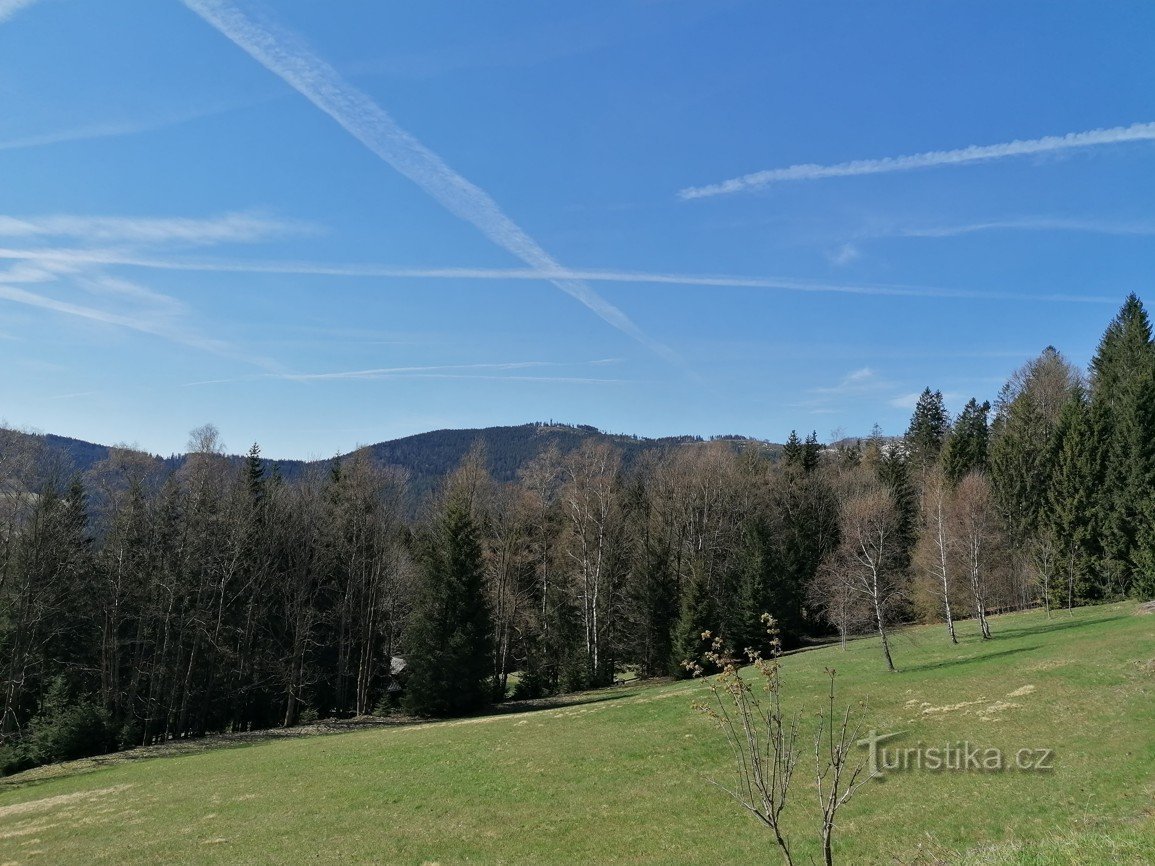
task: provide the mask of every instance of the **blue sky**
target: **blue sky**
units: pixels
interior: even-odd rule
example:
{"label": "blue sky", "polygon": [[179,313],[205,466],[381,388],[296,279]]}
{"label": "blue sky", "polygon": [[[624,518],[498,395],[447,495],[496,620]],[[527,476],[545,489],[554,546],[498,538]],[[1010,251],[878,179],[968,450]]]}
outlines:
{"label": "blue sky", "polygon": [[190,428],[212,421],[235,452],[257,440],[269,457],[318,457],[429,429],[558,420],[644,435],[739,433],[781,441],[791,431],[902,432],[921,388],[941,388],[954,412],[972,395],[992,399],[1009,372],[1050,343],[1082,365],[1126,294],[1155,285],[1155,5],[1148,2],[694,2],[470,3],[291,0],[0,0],[0,419],[17,426],[166,453],[183,450]]}

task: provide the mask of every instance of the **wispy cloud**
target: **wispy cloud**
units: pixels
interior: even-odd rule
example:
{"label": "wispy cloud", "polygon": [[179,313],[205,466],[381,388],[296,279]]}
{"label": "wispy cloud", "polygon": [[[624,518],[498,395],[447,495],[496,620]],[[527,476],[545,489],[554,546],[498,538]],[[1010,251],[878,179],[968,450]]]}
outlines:
{"label": "wispy cloud", "polygon": [[279,219],[255,213],[241,212],[203,218],[163,217],[134,217],[55,215],[36,217],[19,217],[0,215],[0,237],[21,238],[69,238],[91,244],[122,243],[163,244],[172,243],[196,245],[232,242],[247,243],[288,236],[318,233],[319,227],[305,222]]}
{"label": "wispy cloud", "polygon": [[883,377],[874,369],[868,366],[852,370],[844,375],[835,385],[809,387],[806,397],[793,406],[815,414],[832,414],[842,411],[843,402],[867,399],[873,402],[877,400],[880,392],[895,388],[894,384]]}
{"label": "wispy cloud", "polygon": [[[438,156],[400,126],[376,102],[344,80],[332,66],[315,54],[303,40],[268,19],[257,21],[226,0],[183,0],[185,5],[324,112],[373,153],[416,184],[453,214],[473,225],[489,239],[536,270],[559,271],[562,266],[503,212],[488,194],[452,169]],[[682,363],[672,349],[648,336],[628,316],[579,280],[559,278],[550,280],[554,285],[580,302],[606,322],[669,361]]]}
{"label": "wispy cloud", "polygon": [[818,387],[811,389],[811,393],[832,396],[841,396],[871,392],[888,387],[888,383],[880,379],[876,371],[869,367],[864,367],[847,373],[839,383],[833,386]]}
{"label": "wispy cloud", "polygon": [[544,368],[601,367],[617,363],[621,359],[607,358],[580,362],[535,361],[407,366],[306,373],[285,372],[258,374],[232,378],[187,382],[184,387],[239,383],[262,379],[276,379],[288,381],[303,382],[413,378],[476,379],[528,382],[541,382],[597,384],[625,384],[630,380],[571,376],[543,376],[519,374],[519,371]]}
{"label": "wispy cloud", "polygon": [[549,268],[417,268],[364,264],[331,264],[308,262],[270,262],[203,260],[141,256],[114,250],[75,249],[67,248],[31,250],[0,247],[0,259],[36,259],[61,266],[90,263],[165,270],[393,279],[523,280],[563,282],[593,282],[757,289],[809,293],[828,293],[872,296],[1010,301],[1037,301],[1102,304],[1117,304],[1116,295],[1003,292],[902,285],[829,283],[782,277],[753,277],[589,269],[570,269],[555,265]]}
{"label": "wispy cloud", "polygon": [[[254,356],[240,350],[228,342],[204,335],[174,319],[171,309],[136,311],[129,313],[118,312],[60,299],[43,293],[37,293],[0,281],[0,300],[142,333],[223,357],[255,365],[261,368],[279,370],[280,366],[270,359]],[[172,299],[167,299],[174,305],[180,303]],[[149,292],[154,299],[162,297]]]}
{"label": "wispy cloud", "polygon": [[39,0],[0,0],[0,23],[4,22],[23,9],[29,7]]}
{"label": "wispy cloud", "polygon": [[1007,230],[1018,231],[1041,231],[1072,232],[1126,236],[1155,236],[1155,222],[1121,222],[1117,221],[1052,217],[1022,217],[1008,219],[996,219],[951,225],[916,227],[901,227],[877,233],[873,236],[922,237],[928,238],[951,237],[982,232]]}
{"label": "wispy cloud", "polygon": [[690,200],[760,189],[776,183],[897,172],[926,168],[957,165],[1129,142],[1155,140],[1155,123],[1138,123],[1130,126],[1101,129],[982,146],[974,145],[958,149],[926,152],[912,155],[861,160],[826,165],[807,163],[752,173],[710,185],[684,188],[677,194],[682,200]]}
{"label": "wispy cloud", "polygon": [[860,258],[861,253],[857,245],[850,243],[845,243],[828,255],[829,262],[836,266],[844,266]]}
{"label": "wispy cloud", "polygon": [[211,106],[164,114],[149,118],[105,121],[0,140],[0,151],[12,151],[78,141],[85,141],[134,135],[161,130],[257,104],[255,100]]}
{"label": "wispy cloud", "polygon": [[[889,406],[899,409],[912,410],[915,408],[922,392],[920,391],[916,391],[908,393],[901,394],[894,397],[887,401]],[[966,398],[966,395],[961,392],[948,392],[943,394],[944,401],[949,404],[960,402]]]}
{"label": "wispy cloud", "polygon": [[[59,215],[36,217],[0,216],[0,237],[13,237],[32,242],[29,248],[11,251],[0,258],[14,262],[12,266],[0,272],[0,301],[135,331],[268,370],[283,370],[279,363],[205,334],[194,322],[190,308],[184,302],[134,281],[106,273],[107,266],[117,258],[85,244],[117,243],[125,246],[118,255],[131,255],[134,250],[166,251],[174,247],[222,244],[227,241],[248,242],[316,231],[315,226],[253,213],[232,213],[208,218],[126,217]],[[82,244],[65,255],[35,243],[62,238]]]}

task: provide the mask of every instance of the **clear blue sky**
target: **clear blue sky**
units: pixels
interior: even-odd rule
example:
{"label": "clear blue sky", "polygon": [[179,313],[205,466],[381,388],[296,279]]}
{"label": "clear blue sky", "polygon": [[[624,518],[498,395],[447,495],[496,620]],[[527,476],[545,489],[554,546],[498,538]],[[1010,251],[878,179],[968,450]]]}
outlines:
{"label": "clear blue sky", "polygon": [[691,2],[471,3],[292,0],[0,0],[0,416],[7,424],[166,453],[183,450],[189,429],[212,421],[235,452],[257,440],[269,457],[318,457],[429,429],[556,419],[645,435],[739,433],[781,441],[790,431],[902,432],[923,386],[942,389],[953,412],[971,395],[992,399],[1009,372],[1051,342],[1082,365],[1128,291],[1155,298],[1155,3],[1146,2]]}

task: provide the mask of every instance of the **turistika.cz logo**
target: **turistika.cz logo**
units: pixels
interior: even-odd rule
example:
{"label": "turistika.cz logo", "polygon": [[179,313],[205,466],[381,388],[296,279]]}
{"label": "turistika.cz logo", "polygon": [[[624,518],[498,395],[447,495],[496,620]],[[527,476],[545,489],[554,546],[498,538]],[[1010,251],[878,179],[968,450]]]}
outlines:
{"label": "turistika.cz logo", "polygon": [[872,729],[855,745],[868,748],[868,776],[877,779],[884,778],[887,772],[929,771],[934,772],[992,772],[1015,771],[1044,772],[1054,769],[1054,750],[1047,748],[1022,748],[1012,752],[997,748],[980,746],[964,740],[929,747],[920,741],[917,745],[906,747],[881,745],[905,732],[880,733]]}

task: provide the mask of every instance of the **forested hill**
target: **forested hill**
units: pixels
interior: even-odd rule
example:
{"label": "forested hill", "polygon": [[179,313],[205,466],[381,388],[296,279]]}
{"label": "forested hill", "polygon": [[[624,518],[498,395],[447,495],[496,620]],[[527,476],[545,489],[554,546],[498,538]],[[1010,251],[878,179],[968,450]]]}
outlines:
{"label": "forested hill", "polygon": [[[697,437],[688,436],[651,439],[634,436],[604,433],[591,426],[532,423],[523,425],[461,430],[440,430],[376,444],[364,449],[382,464],[402,467],[409,471],[411,490],[418,496],[431,489],[448,473],[457,467],[472,448],[479,445],[483,448],[490,474],[499,482],[515,481],[519,469],[535,457],[553,447],[565,455],[590,440],[610,442],[622,453],[624,466],[628,468],[644,453],[651,450],[664,450],[701,440]],[[739,437],[718,437],[737,442],[751,443],[775,453],[779,446]]]}
{"label": "forested hill", "polygon": [[[471,449],[480,444],[483,448],[490,473],[499,482],[515,481],[519,469],[533,458],[552,447],[564,455],[589,440],[610,442],[622,452],[624,465],[628,468],[642,454],[650,450],[664,450],[701,440],[692,436],[669,437],[653,439],[627,435],[605,433],[592,426],[545,423],[531,423],[522,425],[453,430],[439,430],[369,445],[356,450],[370,454],[379,464],[400,467],[408,471],[411,496],[415,501],[434,488],[444,476],[458,466]],[[9,436],[39,440],[45,474],[68,475],[85,473],[109,455],[111,447],[51,434],[33,436],[8,432]],[[289,479],[297,478],[310,466],[330,464],[331,458],[321,461],[275,460],[279,473]],[[781,446],[739,436],[722,436],[717,438],[758,447],[773,455],[781,451]],[[174,455],[167,458],[154,457],[158,463],[175,470],[184,462],[184,455]],[[270,469],[275,461],[265,460]],[[244,458],[235,456],[238,466]]]}

